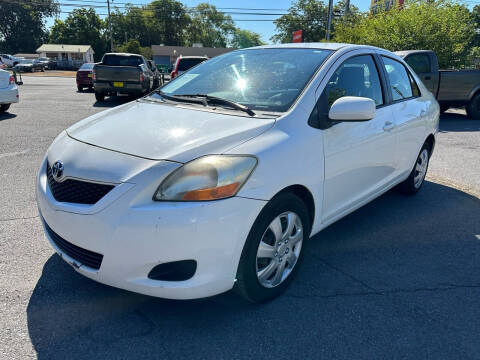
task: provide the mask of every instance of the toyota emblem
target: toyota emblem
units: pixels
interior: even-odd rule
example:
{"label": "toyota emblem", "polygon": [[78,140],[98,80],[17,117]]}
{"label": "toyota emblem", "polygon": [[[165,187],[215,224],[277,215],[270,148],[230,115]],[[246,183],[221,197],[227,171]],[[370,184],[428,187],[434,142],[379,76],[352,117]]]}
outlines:
{"label": "toyota emblem", "polygon": [[60,161],[56,161],[52,167],[52,172],[53,178],[57,181],[61,179],[63,175],[64,167],[63,163]]}

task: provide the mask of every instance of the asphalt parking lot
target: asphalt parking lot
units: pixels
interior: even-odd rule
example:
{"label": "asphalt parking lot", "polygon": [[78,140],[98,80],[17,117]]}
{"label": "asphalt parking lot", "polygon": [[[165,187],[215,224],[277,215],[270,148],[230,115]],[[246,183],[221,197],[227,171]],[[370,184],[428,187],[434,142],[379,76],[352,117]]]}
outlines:
{"label": "asphalt parking lot", "polygon": [[311,239],[305,260],[297,278],[285,295],[267,304],[256,305],[246,304],[230,293],[207,299],[192,301],[171,301],[134,294],[96,283],[79,275],[56,255],[44,237],[35,202],[35,175],[46,149],[57,134],[80,119],[127,100],[111,100],[101,104],[96,103],[93,93],[77,93],[74,78],[25,77],[20,92],[20,103],[12,106],[9,113],[0,116],[0,359],[37,359],[138,359],[142,358],[171,359],[317,358],[380,359],[390,358],[479,359],[480,352],[480,121],[466,119],[463,111],[451,111],[442,117],[439,135],[427,182],[416,197],[406,197],[392,191],[329,227]]}

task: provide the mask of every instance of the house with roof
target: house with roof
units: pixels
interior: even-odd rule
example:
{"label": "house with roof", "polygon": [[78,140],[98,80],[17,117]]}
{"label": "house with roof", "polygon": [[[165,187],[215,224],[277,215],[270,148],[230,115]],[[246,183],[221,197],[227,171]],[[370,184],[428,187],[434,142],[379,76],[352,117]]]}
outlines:
{"label": "house with roof", "polygon": [[57,61],[57,67],[64,68],[79,68],[83,63],[90,62],[94,62],[94,51],[90,45],[57,44],[43,44],[35,51],[41,57],[48,57]]}

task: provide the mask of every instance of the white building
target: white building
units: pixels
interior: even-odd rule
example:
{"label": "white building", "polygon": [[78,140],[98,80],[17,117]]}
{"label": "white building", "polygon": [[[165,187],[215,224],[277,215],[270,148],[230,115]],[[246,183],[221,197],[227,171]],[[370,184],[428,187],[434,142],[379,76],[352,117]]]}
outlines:
{"label": "white building", "polygon": [[90,45],[82,45],[60,44],[44,44],[36,50],[40,57],[48,57],[52,59],[57,59],[57,67],[76,68],[80,67],[83,63],[90,62],[94,62],[94,51]]}

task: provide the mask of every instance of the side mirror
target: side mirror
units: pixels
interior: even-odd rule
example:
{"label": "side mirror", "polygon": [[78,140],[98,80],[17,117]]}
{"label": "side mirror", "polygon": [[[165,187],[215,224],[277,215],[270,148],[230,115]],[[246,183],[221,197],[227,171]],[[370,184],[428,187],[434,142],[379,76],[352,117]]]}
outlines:
{"label": "side mirror", "polygon": [[330,109],[328,116],[330,120],[337,121],[366,121],[374,118],[376,106],[374,101],[370,98],[349,96],[345,96],[338,99],[333,103]]}

